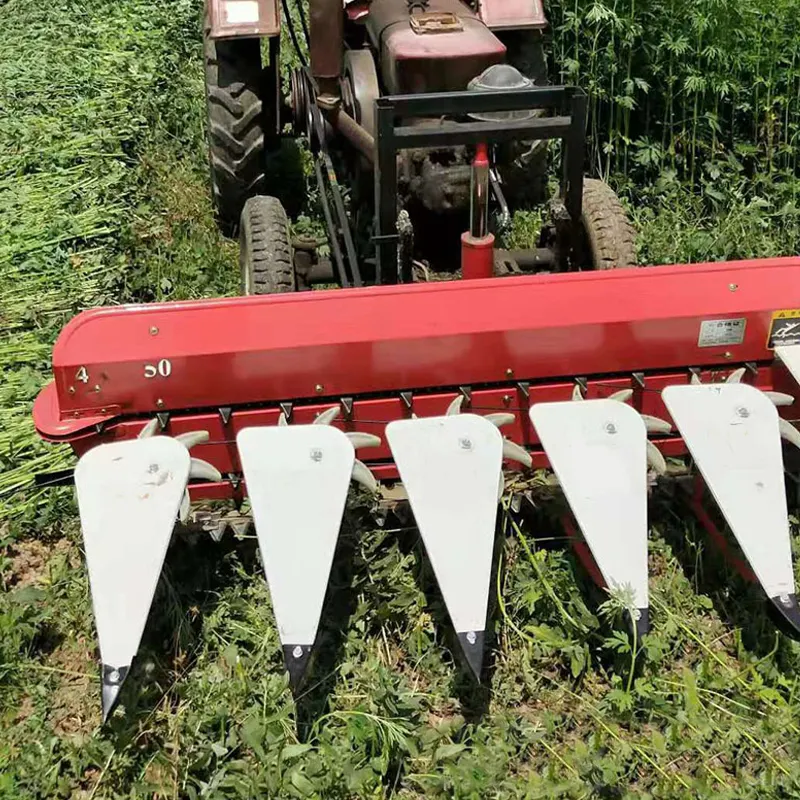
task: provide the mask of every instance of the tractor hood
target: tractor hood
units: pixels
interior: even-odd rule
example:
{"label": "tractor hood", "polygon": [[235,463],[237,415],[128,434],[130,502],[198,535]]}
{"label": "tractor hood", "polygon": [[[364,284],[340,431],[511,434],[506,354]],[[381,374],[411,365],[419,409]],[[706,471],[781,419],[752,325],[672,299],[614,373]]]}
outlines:
{"label": "tractor hood", "polygon": [[470,80],[490,66],[504,61],[507,49],[472,10],[458,0],[430,0],[425,11],[410,13],[406,0],[373,0],[366,24],[373,45],[380,54],[383,78],[390,93],[411,93],[464,90]]}

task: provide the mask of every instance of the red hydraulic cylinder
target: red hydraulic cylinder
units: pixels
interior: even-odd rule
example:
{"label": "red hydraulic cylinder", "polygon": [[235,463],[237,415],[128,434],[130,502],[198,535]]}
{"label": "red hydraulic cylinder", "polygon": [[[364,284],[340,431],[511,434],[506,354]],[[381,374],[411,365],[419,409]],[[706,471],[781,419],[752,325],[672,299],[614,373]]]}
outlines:
{"label": "red hydraulic cylinder", "polygon": [[489,163],[486,143],[481,143],[476,146],[476,152],[472,166],[470,222],[470,230],[463,233],[461,237],[461,257],[462,279],[492,278],[494,268],[494,237],[488,230]]}

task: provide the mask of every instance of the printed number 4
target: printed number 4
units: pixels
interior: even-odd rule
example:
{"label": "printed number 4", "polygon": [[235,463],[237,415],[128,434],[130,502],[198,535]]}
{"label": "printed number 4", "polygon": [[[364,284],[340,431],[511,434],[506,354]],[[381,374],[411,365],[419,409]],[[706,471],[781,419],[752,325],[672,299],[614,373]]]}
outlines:
{"label": "printed number 4", "polygon": [[165,378],[170,376],[172,368],[171,362],[167,359],[160,359],[157,364],[146,364],[144,368],[144,374],[145,378],[150,379],[159,376]]}

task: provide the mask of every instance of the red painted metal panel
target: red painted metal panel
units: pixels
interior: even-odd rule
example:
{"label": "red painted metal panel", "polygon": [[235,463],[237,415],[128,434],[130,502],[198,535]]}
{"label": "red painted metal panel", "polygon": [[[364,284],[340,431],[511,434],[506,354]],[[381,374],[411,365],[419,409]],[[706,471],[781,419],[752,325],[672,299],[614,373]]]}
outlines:
{"label": "red painted metal panel", "polygon": [[[544,381],[572,380],[573,376],[673,370],[695,365],[727,367],[731,363],[772,361],[765,339],[773,310],[800,306],[800,258],[761,261],[581,274],[537,276],[160,304],[94,310],[81,314],[63,330],[53,353],[56,397],[47,389],[33,409],[37,428],[47,438],[71,437],[105,419],[167,411],[385,393],[472,384],[507,385],[511,380]],[[701,320],[744,317],[746,327],[742,344],[714,347],[697,346]]]}
{"label": "red painted metal panel", "polygon": [[[208,461],[224,474],[241,474],[235,436],[242,428],[277,424],[280,411],[275,406],[268,408],[234,410],[226,424],[217,411],[177,414],[170,417],[165,433],[174,436],[191,431],[204,430],[209,431],[209,441],[192,449],[193,455]],[[570,400],[574,384],[561,382],[530,386],[528,398],[515,386],[473,391],[471,405],[463,410],[481,414],[502,411],[514,414],[515,422],[503,428],[504,435],[530,449],[537,469],[549,466],[526,412],[532,403]],[[365,449],[358,454],[373,470],[381,480],[394,480],[397,476],[385,438],[384,428],[388,422],[409,416],[408,410],[399,397],[354,400],[351,420],[339,419],[335,424],[343,430],[368,432],[379,436],[385,441],[381,447]],[[644,390],[637,386],[632,402],[639,412],[670,419],[661,398],[661,390],[669,384],[688,382],[689,376],[685,371],[647,377]],[[87,435],[70,441],[79,455],[99,443],[136,438],[146,421],[140,417],[110,424],[100,434],[93,430]],[[413,412],[422,417],[442,415],[457,394],[453,391],[418,396],[413,399]],[[588,399],[608,396],[635,383],[631,378],[589,380],[586,395]],[[331,407],[331,403],[315,403],[293,409],[292,424],[310,424],[321,412]],[[232,486],[226,482],[217,485],[200,484],[192,488],[193,496],[214,499],[232,496]],[[686,452],[683,441],[676,435],[655,439],[665,456],[681,456]],[[754,384],[765,390],[772,389],[771,369],[762,367],[752,379]],[[730,373],[705,371],[701,376],[704,383],[723,379]]]}
{"label": "red painted metal panel", "polygon": [[503,62],[506,56],[506,47],[462,0],[429,0],[424,11],[409,18],[406,4],[401,0],[392,0],[374,4],[366,21],[374,42],[380,40],[382,79],[391,93],[398,94],[441,91],[465,90],[470,80],[492,65]]}
{"label": "red painted metal panel", "polygon": [[[78,455],[100,442],[134,438],[156,411],[171,411],[166,434],[207,429],[211,441],[193,449],[193,454],[214,464],[223,474],[241,474],[235,437],[244,426],[277,424],[280,401],[294,401],[292,423],[307,423],[344,396],[353,398],[352,415],[335,423],[342,428],[384,435],[385,424],[411,414],[398,392],[410,390],[413,412],[422,417],[443,414],[461,385],[474,385],[468,409],[476,413],[512,412],[516,420],[503,433],[530,450],[537,468],[548,464],[526,414],[531,403],[570,399],[578,375],[587,378],[587,397],[606,397],[619,389],[633,388],[632,403],[640,412],[669,419],[660,394],[665,385],[689,381],[688,366],[703,366],[702,381],[720,381],[746,361],[756,365],[746,379],[763,388],[795,393],[797,387],[765,346],[771,313],[780,308],[800,307],[800,259],[776,260],[617,272],[526,277],[100,309],[80,315],[64,329],[54,351],[55,382],[43,390],[33,408],[37,429],[47,439],[70,442]],[[699,347],[698,337],[702,320],[746,318],[743,342],[735,345]],[[398,476],[386,445],[359,453],[381,480],[393,480]],[[192,496],[213,499],[243,495],[226,481],[192,486]],[[686,447],[677,435],[655,439],[664,455],[683,456]],[[232,407],[227,424],[217,408]],[[631,373],[644,372],[644,389]],[[792,420],[797,414],[791,407],[780,411]]]}

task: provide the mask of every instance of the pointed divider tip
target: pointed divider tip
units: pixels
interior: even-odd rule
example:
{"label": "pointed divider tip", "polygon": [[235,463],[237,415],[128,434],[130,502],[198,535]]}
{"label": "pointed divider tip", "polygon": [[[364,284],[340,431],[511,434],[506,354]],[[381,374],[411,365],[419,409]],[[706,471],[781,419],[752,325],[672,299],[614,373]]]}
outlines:
{"label": "pointed divider tip", "polygon": [[102,689],[101,693],[102,707],[102,723],[106,722],[117,703],[120,695],[122,686],[129,672],[130,666],[118,667],[114,667],[104,664],[102,666]]}
{"label": "pointed divider tip", "polygon": [[768,598],[772,607],[773,619],[783,631],[793,639],[800,640],[800,611],[796,595],[792,593],[787,595],[777,596]]}
{"label": "pointed divider tip", "polygon": [[284,661],[289,677],[290,687],[293,692],[297,691],[302,685],[304,680],[311,656],[313,645],[285,644],[283,648]]}
{"label": "pointed divider tip", "polygon": [[468,665],[476,680],[480,682],[483,665],[485,638],[485,631],[457,632],[457,636]]}

